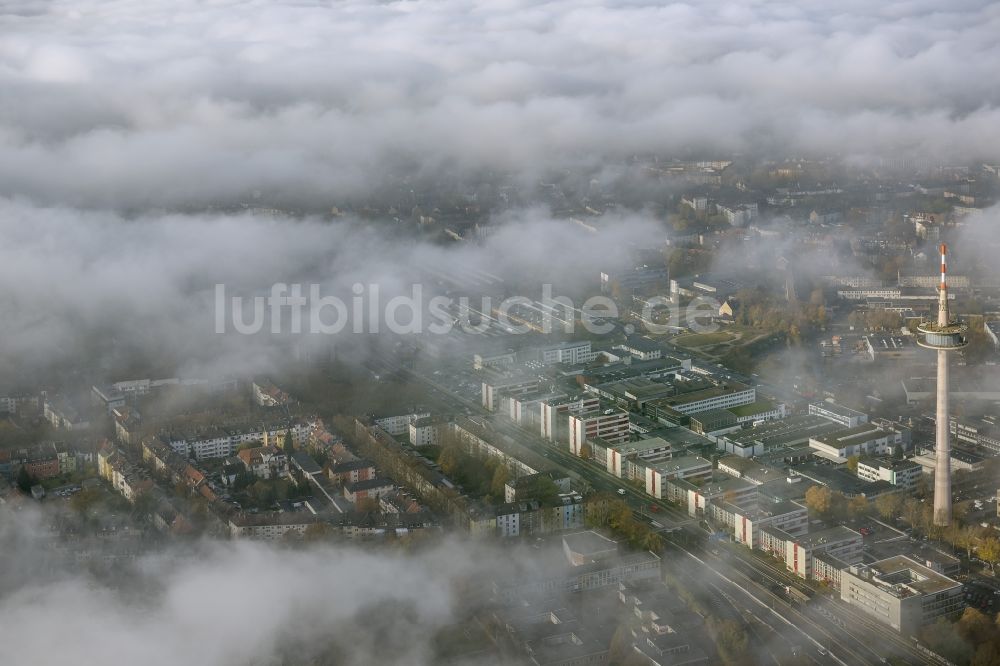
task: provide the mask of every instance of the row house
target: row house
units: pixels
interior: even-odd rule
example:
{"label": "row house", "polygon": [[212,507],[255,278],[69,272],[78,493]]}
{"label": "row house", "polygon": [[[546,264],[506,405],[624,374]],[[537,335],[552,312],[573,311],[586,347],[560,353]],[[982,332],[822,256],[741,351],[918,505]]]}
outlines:
{"label": "row house", "polygon": [[63,399],[44,397],[43,416],[54,428],[74,431],[87,429],[90,425],[89,418],[73,405]]}
{"label": "row house", "polygon": [[230,518],[228,526],[231,539],[276,540],[290,536],[301,537],[309,527],[320,522],[318,517],[308,512],[266,512],[257,514],[239,513]]}
{"label": "row house", "polygon": [[265,446],[282,447],[287,432],[291,434],[293,445],[298,446],[306,441],[312,429],[312,424],[304,421],[265,424],[229,429],[222,428],[203,433],[175,434],[161,434],[161,438],[178,453],[184,456],[200,459],[209,458],[225,458],[231,456],[242,445],[259,443]]}
{"label": "row house", "polygon": [[40,406],[42,402],[39,395],[35,394],[20,394],[18,395],[0,396],[0,413],[15,415],[37,414]]}
{"label": "row house", "polygon": [[252,474],[259,479],[269,479],[276,478],[288,470],[288,458],[282,451],[273,446],[258,447],[243,449],[237,453],[237,457],[243,465],[246,471]]}
{"label": "row house", "polygon": [[503,504],[488,512],[495,513],[495,535],[504,538],[538,534],[546,534],[566,530],[583,528],[585,524],[585,505],[581,494],[575,491],[561,494],[551,503],[542,503],[536,500],[515,501]]}
{"label": "row house", "polygon": [[353,482],[345,484],[344,489],[344,497],[350,502],[355,503],[360,500],[370,498],[378,499],[385,495],[391,494],[395,489],[393,482],[387,479],[375,478],[369,480]]}
{"label": "row house", "polygon": [[348,453],[341,437],[329,431],[322,420],[317,418],[312,423],[305,442],[308,449],[315,455],[322,455],[328,457],[335,457]]}
{"label": "row house", "polygon": [[271,407],[286,405],[290,402],[290,397],[286,392],[280,389],[271,382],[262,380],[252,382],[252,392],[254,401],[258,406]]}
{"label": "row house", "polygon": [[391,435],[396,436],[407,434],[408,428],[411,423],[420,419],[430,417],[431,413],[419,410],[414,412],[405,414],[377,417],[373,419],[373,423]]}
{"label": "row house", "polygon": [[343,484],[354,483],[361,481],[367,481],[375,478],[376,471],[374,463],[367,460],[357,459],[336,464],[327,468],[327,475],[332,480]]}
{"label": "row house", "polygon": [[409,441],[412,446],[418,447],[434,445],[438,444],[442,430],[445,428],[445,423],[440,419],[433,417],[425,417],[411,422],[408,427],[408,431]]}
{"label": "row house", "polygon": [[143,462],[159,475],[169,478],[172,484],[182,484],[195,491],[199,490],[206,482],[204,474],[163,442],[155,438],[148,438],[142,442],[141,451]]}
{"label": "row house", "polygon": [[123,453],[109,444],[102,448],[98,454],[98,467],[99,475],[104,479],[118,492],[130,502],[134,503],[141,493],[150,491],[154,484],[148,473],[145,469],[130,462]]}
{"label": "row house", "polygon": [[135,446],[139,443],[139,439],[141,435],[141,416],[139,412],[135,407],[125,406],[113,409],[111,413],[115,428],[115,437],[118,442],[127,446]]}
{"label": "row house", "polygon": [[55,443],[49,442],[36,445],[20,451],[21,466],[35,479],[41,480],[56,477],[61,474],[59,455]]}

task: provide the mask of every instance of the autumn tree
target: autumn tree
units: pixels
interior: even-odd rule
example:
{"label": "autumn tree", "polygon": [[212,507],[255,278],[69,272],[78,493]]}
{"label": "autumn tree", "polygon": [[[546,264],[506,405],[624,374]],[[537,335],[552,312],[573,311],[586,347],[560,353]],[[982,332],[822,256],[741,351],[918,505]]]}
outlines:
{"label": "autumn tree", "polygon": [[661,550],[663,546],[662,539],[646,524],[635,519],[631,509],[625,501],[608,494],[602,494],[589,499],[586,508],[586,522],[589,527],[609,529],[629,543],[632,547],[657,552]]}
{"label": "autumn tree", "polygon": [[620,500],[615,500],[612,505],[608,521],[608,526],[613,530],[620,532],[628,532],[631,528],[631,524],[634,520],[631,510],[626,503]]}
{"label": "autumn tree", "polygon": [[890,520],[898,516],[903,506],[903,500],[898,493],[889,493],[878,496],[874,501],[875,508],[881,517],[885,520]]}
{"label": "autumn tree", "polygon": [[971,550],[975,544],[975,539],[972,532],[969,528],[963,526],[957,521],[953,521],[945,529],[942,538],[956,549],[966,549],[968,557],[971,557]]}
{"label": "autumn tree", "polygon": [[901,512],[903,519],[915,529],[922,531],[927,524],[925,517],[924,504],[915,498],[910,498],[904,500]]}
{"label": "autumn tree", "polygon": [[656,553],[660,552],[663,548],[664,545],[662,536],[652,530],[647,530],[644,534],[641,547],[646,550]]}
{"label": "autumn tree", "polygon": [[444,474],[448,476],[453,476],[457,470],[461,453],[457,446],[453,445],[445,445],[442,449],[437,460]]}
{"label": "autumn tree", "polygon": [[1000,649],[995,642],[980,644],[977,649],[970,662],[970,666],[1000,666]]}
{"label": "autumn tree", "polygon": [[559,488],[555,482],[546,474],[537,474],[529,477],[522,477],[519,481],[517,490],[519,498],[538,500],[543,505],[549,505],[557,501],[559,494]]}
{"label": "autumn tree", "polygon": [[498,465],[495,470],[492,478],[490,487],[492,496],[503,497],[505,494],[505,486],[511,478],[511,473],[507,466],[503,465]]}
{"label": "autumn tree", "polygon": [[726,664],[742,664],[747,663],[749,638],[745,630],[735,620],[723,620],[716,625],[716,643],[721,657]]}
{"label": "autumn tree", "polygon": [[832,493],[828,487],[816,485],[808,489],[805,494],[805,502],[808,509],[816,514],[823,516],[827,515],[830,511],[832,506]]}
{"label": "autumn tree", "polygon": [[[834,520],[842,521],[847,519],[851,513],[851,508],[849,500],[842,492],[836,491],[831,491],[830,496],[830,508],[827,517]],[[864,500],[863,496],[861,499]]]}
{"label": "autumn tree", "polygon": [[612,500],[610,495],[602,494],[588,498],[585,511],[586,523],[589,527],[603,527],[607,525],[610,514]]}
{"label": "autumn tree", "polygon": [[95,488],[87,488],[73,495],[70,501],[71,508],[79,513],[84,514],[99,503],[101,498],[101,491]]}
{"label": "autumn tree", "polygon": [[327,540],[333,536],[334,532],[332,528],[329,524],[322,522],[318,522],[310,525],[305,529],[302,535],[302,540],[307,543],[323,541]]}
{"label": "autumn tree", "polygon": [[849,515],[857,517],[867,516],[872,507],[863,495],[857,495],[848,502],[847,508]]}
{"label": "autumn tree", "polygon": [[25,466],[21,466],[18,473],[16,480],[17,487],[24,493],[29,493],[31,488],[36,482]]}
{"label": "autumn tree", "polygon": [[955,625],[957,633],[972,644],[978,645],[996,640],[998,636],[998,628],[990,618],[975,608],[968,607],[963,613]]}
{"label": "autumn tree", "polygon": [[974,651],[962,638],[958,633],[955,626],[945,618],[938,618],[937,622],[924,626],[920,631],[920,638],[930,649],[955,663],[968,663]]}
{"label": "autumn tree", "polygon": [[995,537],[987,537],[980,542],[977,551],[979,558],[987,563],[992,571],[997,562],[1000,561],[1000,541]]}

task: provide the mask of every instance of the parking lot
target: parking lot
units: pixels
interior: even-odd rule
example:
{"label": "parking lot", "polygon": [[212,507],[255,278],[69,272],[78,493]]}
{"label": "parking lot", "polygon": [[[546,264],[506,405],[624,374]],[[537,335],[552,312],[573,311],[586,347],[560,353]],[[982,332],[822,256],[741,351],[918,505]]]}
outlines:
{"label": "parking lot", "polygon": [[81,490],[81,487],[77,484],[71,484],[51,489],[47,495],[68,499]]}
{"label": "parking lot", "polygon": [[993,614],[997,612],[1000,596],[1000,590],[996,590],[985,584],[977,581],[973,581],[965,584],[965,599],[968,606],[979,610],[985,613]]}
{"label": "parking lot", "polygon": [[860,532],[864,538],[865,547],[881,543],[909,539],[908,535],[904,530],[895,528],[889,525],[873,518],[865,518],[858,520],[850,521],[849,527]]}

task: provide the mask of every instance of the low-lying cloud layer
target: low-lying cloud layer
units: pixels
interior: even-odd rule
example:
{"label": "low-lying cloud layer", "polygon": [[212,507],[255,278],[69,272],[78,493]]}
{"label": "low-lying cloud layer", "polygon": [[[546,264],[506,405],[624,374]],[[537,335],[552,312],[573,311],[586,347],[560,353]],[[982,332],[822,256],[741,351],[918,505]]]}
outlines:
{"label": "low-lying cloud layer", "polygon": [[257,190],[273,201],[325,206],[372,190],[390,170],[412,178],[465,175],[489,168],[528,178],[566,164],[595,164],[640,152],[697,150],[835,153],[850,157],[898,154],[948,160],[1000,154],[1000,92],[990,82],[1000,68],[1000,7],[985,0],[877,3],[777,2],[704,3],[475,1],[196,2],[192,0],[22,1],[0,10],[0,81],[6,102],[0,106],[0,193],[71,205],[133,207],[211,204],[245,199]]}
{"label": "low-lying cloud layer", "polygon": [[[17,516],[4,512],[0,524],[0,546],[5,554],[5,571],[0,577],[0,622],[6,653],[26,663],[87,665],[141,663],[151,666],[187,664],[210,666],[293,663],[352,664],[434,664],[432,640],[436,631],[448,623],[462,621],[455,589],[468,576],[485,576],[493,567],[504,568],[497,555],[472,544],[449,541],[416,553],[366,551],[348,546],[319,546],[302,551],[256,543],[208,543],[186,548],[170,546],[164,552],[117,565],[114,577],[103,582],[84,573],[69,560],[38,556],[52,551],[36,513]],[[51,637],[56,627],[60,638]]]}
{"label": "low-lying cloud layer", "polygon": [[[215,376],[268,370],[275,358],[274,339],[268,335],[217,334],[215,285],[224,284],[229,295],[268,295],[273,283],[321,284],[323,295],[338,294],[349,302],[353,284],[379,284],[383,303],[394,294],[411,292],[411,284],[421,284],[425,300],[448,287],[428,281],[427,267],[438,272],[474,268],[536,284],[529,293],[518,294],[539,299],[538,282],[596,288],[599,268],[623,259],[630,241],[657,239],[662,233],[652,219],[641,215],[608,216],[607,231],[590,233],[567,221],[554,220],[543,210],[527,210],[507,216],[485,243],[441,246],[397,235],[392,226],[311,218],[292,220],[249,215],[150,213],[127,218],[109,211],[85,211],[0,199],[0,284],[5,285],[0,294],[0,376],[10,382],[14,370],[85,361],[97,374],[90,381],[123,378],[99,376],[111,357],[134,356],[164,372]],[[307,332],[299,337],[317,339]]]}
{"label": "low-lying cloud layer", "polygon": [[657,239],[658,223],[638,216],[621,220],[615,239],[568,232],[539,211],[521,213],[484,247],[451,254],[431,245],[394,242],[394,230],[308,220],[292,223],[241,216],[178,213],[250,203],[322,212],[391,188],[393,205],[418,204],[426,186],[470,194],[481,179],[527,185],[571,165],[610,175],[634,153],[704,156],[742,151],[774,154],[816,151],[855,158],[897,155],[955,159],[999,155],[1000,93],[986,83],[1000,67],[1000,10],[989,2],[844,4],[754,2],[698,5],[633,2],[400,2],[60,1],[21,0],[0,7],[0,229],[5,242],[0,250],[0,363],[91,357],[90,337],[117,348],[168,352],[169,361],[257,367],[268,352],[250,343],[213,350],[212,285],[220,282],[250,292],[280,281],[335,283],[379,282],[387,292],[410,281],[415,268],[459,262],[514,275],[594,281],[597,263],[629,237]]}

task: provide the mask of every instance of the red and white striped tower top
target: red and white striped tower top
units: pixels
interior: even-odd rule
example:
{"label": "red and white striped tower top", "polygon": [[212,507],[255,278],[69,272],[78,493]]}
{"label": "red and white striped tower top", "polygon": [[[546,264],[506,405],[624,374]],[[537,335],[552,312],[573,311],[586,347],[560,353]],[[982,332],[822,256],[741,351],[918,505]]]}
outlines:
{"label": "red and white striped tower top", "polygon": [[947,246],[943,242],[940,246],[941,270],[941,279],[939,291],[939,309],[938,326],[947,326],[949,322],[948,304],[946,274],[946,264]]}

